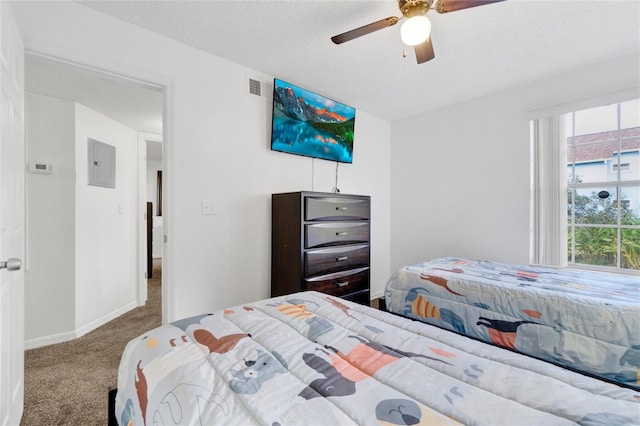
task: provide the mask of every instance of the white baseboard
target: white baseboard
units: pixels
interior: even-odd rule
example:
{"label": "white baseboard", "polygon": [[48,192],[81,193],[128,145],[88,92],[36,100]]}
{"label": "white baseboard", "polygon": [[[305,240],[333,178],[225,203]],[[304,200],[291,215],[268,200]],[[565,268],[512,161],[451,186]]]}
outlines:
{"label": "white baseboard", "polygon": [[102,317],[97,319],[82,327],[76,329],[76,337],[80,337],[89,332],[94,330],[99,327],[124,314],[137,307],[138,307],[138,303],[134,301]]}
{"label": "white baseboard", "polygon": [[88,333],[139,306],[136,302],[132,302],[102,317],[95,320],[84,326],[72,331],[41,337],[33,339],[25,340],[25,350],[33,349],[54,344],[62,343],[71,340],[78,338]]}
{"label": "white baseboard", "polygon": [[71,340],[75,339],[77,337],[75,331],[68,331],[70,332],[61,333],[42,337],[33,339],[25,340],[25,350],[33,349],[45,346],[61,343]]}

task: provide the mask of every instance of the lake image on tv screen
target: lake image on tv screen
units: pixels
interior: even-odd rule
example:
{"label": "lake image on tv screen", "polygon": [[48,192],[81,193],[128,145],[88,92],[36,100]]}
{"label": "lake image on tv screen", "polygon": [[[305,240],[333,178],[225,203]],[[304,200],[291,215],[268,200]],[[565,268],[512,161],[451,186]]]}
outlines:
{"label": "lake image on tv screen", "polygon": [[278,151],[348,163],[352,163],[355,115],[355,108],[334,101],[279,80],[275,79],[274,86],[272,135],[272,149]]}

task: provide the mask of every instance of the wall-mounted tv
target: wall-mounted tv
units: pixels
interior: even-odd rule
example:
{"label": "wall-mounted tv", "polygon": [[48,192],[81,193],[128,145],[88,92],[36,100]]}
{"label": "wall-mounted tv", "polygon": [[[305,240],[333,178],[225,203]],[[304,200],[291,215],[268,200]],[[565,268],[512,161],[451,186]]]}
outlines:
{"label": "wall-mounted tv", "polygon": [[340,103],[278,79],[274,79],[271,149],[277,151],[334,161],[352,164],[353,158],[354,127],[355,121],[355,108]]}

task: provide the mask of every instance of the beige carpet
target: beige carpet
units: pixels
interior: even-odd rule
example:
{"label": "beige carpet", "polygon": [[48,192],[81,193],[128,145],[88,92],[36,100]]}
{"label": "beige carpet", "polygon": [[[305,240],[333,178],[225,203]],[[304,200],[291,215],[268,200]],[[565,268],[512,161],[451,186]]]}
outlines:
{"label": "beige carpet", "polygon": [[145,306],[137,308],[119,317],[107,324],[73,341],[25,351],[25,391],[24,412],[21,424],[25,426],[58,425],[107,425],[108,387],[116,385],[118,365],[126,343],[144,332],[161,324],[161,279],[160,258],[154,261],[153,279],[148,280],[148,299]]}

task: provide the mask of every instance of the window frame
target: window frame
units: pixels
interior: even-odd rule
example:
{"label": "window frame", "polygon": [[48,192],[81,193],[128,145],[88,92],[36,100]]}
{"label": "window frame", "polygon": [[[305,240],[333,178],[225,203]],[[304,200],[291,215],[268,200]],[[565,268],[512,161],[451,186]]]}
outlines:
{"label": "window frame", "polygon": [[[530,263],[549,266],[597,270],[627,274],[640,275],[640,270],[626,268],[622,268],[622,237],[625,229],[640,229],[640,225],[623,225],[621,193],[624,187],[640,188],[640,177],[636,180],[623,180],[621,176],[632,172],[623,168],[626,163],[631,168],[631,163],[622,162],[622,145],[623,138],[621,130],[621,103],[629,100],[640,99],[640,93],[635,92],[633,96],[618,100],[571,107],[564,111],[555,111],[551,114],[534,117],[530,122],[531,150],[531,230]],[[575,166],[581,161],[568,162],[567,150],[575,148],[575,113],[582,110],[616,103],[617,125],[615,141],[618,147],[612,158],[603,160],[612,162],[611,168],[605,164],[605,173],[617,173],[616,180],[585,182],[575,182],[576,173]],[[611,266],[576,263],[576,231],[580,228],[601,228],[616,229],[616,266]],[[596,188],[598,187],[615,189],[616,224],[595,224],[575,223],[575,193],[582,188]],[[569,135],[561,135],[563,114],[572,114],[571,121],[572,128]],[[574,144],[572,148],[566,142],[570,139]],[[596,142],[600,144],[607,143],[608,139]],[[566,197],[571,194],[571,201]]]}

